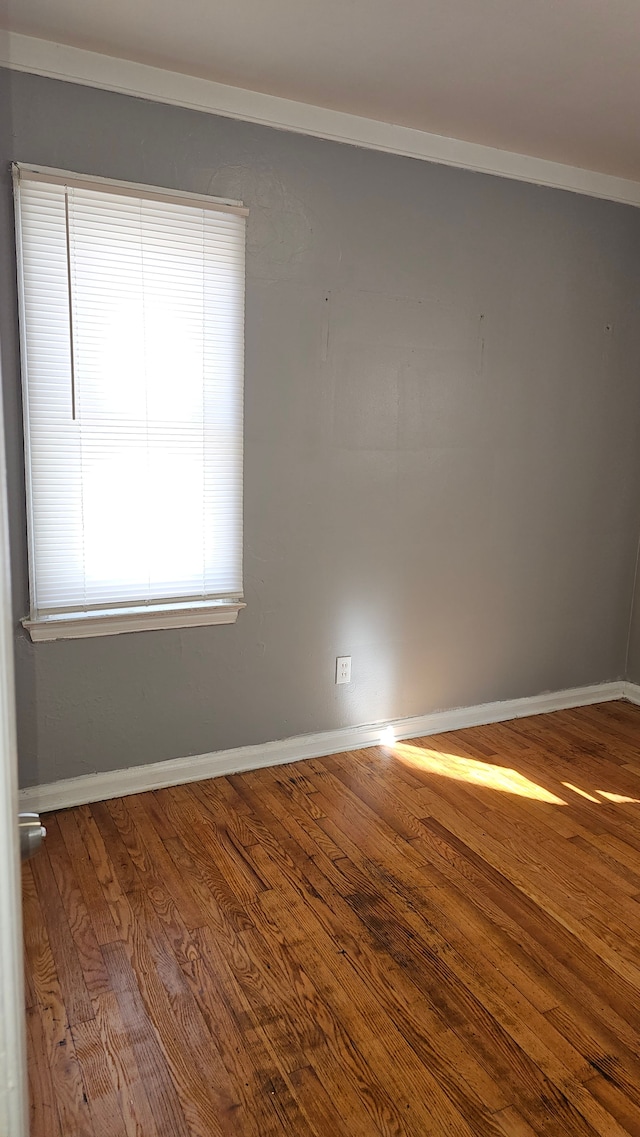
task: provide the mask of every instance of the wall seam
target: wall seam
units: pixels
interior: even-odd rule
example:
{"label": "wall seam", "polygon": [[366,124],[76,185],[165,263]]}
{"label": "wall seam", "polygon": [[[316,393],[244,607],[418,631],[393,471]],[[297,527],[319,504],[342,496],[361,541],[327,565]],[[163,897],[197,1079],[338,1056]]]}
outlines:
{"label": "wall seam", "polygon": [[630,651],[634,612],[635,611],[636,591],[638,580],[638,571],[640,559],[640,535],[637,546],[634,577],[632,588],[631,600],[629,617],[627,641],[624,670],[624,676],[625,680],[629,681],[629,655]]}

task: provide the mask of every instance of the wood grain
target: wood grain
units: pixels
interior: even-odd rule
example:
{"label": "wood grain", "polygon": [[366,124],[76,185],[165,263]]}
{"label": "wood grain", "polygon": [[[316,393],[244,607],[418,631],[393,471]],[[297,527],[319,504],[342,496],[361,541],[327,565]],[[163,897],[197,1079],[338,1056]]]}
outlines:
{"label": "wood grain", "polygon": [[363,750],[62,811],[45,819],[49,834],[44,847],[22,871],[32,1137],[278,1137],[285,1133],[322,1137],[640,1137],[640,709],[620,701]]}

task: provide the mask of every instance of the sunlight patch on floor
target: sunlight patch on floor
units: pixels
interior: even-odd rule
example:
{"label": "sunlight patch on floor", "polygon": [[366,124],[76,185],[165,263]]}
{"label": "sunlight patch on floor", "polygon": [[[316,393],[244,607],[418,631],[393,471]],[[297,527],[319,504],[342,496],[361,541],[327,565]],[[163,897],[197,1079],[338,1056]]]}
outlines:
{"label": "sunlight patch on floor", "polygon": [[640,804],[640,800],[629,796],[599,789],[595,791],[596,796],[589,792],[568,782],[562,782],[563,786],[582,797],[595,804],[603,804],[602,798],[608,803],[619,804]]}
{"label": "sunlight patch on floor", "polygon": [[450,753],[444,753],[397,742],[393,747],[393,753],[402,760],[424,771],[482,787],[500,791],[555,805],[566,805],[565,801],[515,770],[498,765]]}
{"label": "sunlight patch on floor", "polygon": [[568,782],[562,782],[563,786],[580,796],[593,803],[597,804],[601,804],[600,799],[594,796],[588,792]]}
{"label": "sunlight patch on floor", "polygon": [[597,790],[598,794],[607,801],[615,804],[640,803],[640,799],[635,798],[602,790]]}

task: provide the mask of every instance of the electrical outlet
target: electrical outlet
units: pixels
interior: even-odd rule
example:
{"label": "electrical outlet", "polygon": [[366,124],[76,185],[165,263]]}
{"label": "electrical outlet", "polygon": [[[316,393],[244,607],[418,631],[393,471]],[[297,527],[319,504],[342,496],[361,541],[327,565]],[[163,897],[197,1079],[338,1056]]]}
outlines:
{"label": "electrical outlet", "polygon": [[336,671],[335,684],[349,684],[351,681],[351,656],[344,656],[336,658]]}

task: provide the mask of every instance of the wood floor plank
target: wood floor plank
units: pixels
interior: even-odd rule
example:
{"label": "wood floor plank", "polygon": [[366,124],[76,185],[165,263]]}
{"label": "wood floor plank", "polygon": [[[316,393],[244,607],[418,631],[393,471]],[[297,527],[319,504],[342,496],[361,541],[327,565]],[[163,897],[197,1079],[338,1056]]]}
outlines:
{"label": "wood floor plank", "polygon": [[111,1052],[108,1033],[103,1032],[95,1018],[87,1022],[77,1024],[73,1031],[74,1046],[81,1072],[93,1128],[99,1132],[109,1130],[114,1137],[127,1137],[124,1119],[121,1110],[118,1092],[111,1075]]}
{"label": "wood floor plank", "polygon": [[90,812],[99,831],[117,875],[121,887],[125,893],[137,889],[139,885],[139,878],[131,852],[124,840],[114,820],[113,812],[120,803],[120,799],[115,799],[111,802],[95,802],[90,807]]}
{"label": "wood floor plank", "polygon": [[[205,946],[216,970],[220,951],[227,953],[229,962],[235,965],[237,977],[271,1044],[290,1076],[310,1057],[325,1079],[330,1079],[333,1097],[341,1102],[342,1129],[345,1133],[380,1132],[374,1123],[370,1129],[362,1129],[362,1119],[353,1129],[346,1119],[357,1118],[357,1100],[352,1079],[357,1079],[358,1061],[336,1023],[335,1030],[342,1039],[342,1055],[349,1060],[347,1067],[334,1061],[329,1046],[333,1037],[328,1039],[318,1024],[326,1020],[326,1012],[303,969],[289,958],[285,950],[276,957],[270,944],[262,940],[256,931],[245,927],[242,939],[246,942],[251,954],[245,955],[234,931],[221,924],[214,940],[208,936]],[[279,1003],[283,1004],[281,1013],[275,1014],[272,1008]],[[360,1078],[366,1078],[366,1071],[360,1066]],[[295,1037],[286,1039],[287,1027]],[[197,934],[200,943],[205,930]],[[195,843],[192,831],[189,841]]]}
{"label": "wood floor plank", "polygon": [[[255,931],[251,939],[251,954],[238,958],[237,941],[228,940],[209,929],[198,929],[196,934],[202,957],[211,971],[220,974],[231,972],[234,980],[229,989],[236,990],[236,1015],[239,1029],[260,1038],[289,1086],[293,1086],[293,1073],[306,1063],[318,1060],[317,1055],[326,1045],[321,1029],[312,1016],[313,1005],[305,976],[299,970],[292,974],[287,971],[287,960],[271,965],[269,949]],[[339,1085],[336,1091],[338,1098],[344,1093]],[[279,989],[282,993],[279,1000],[275,995]]]}
{"label": "wood floor plank", "polygon": [[[412,1070],[411,1058],[416,1059],[408,1047],[399,1045],[400,1040],[390,1021],[385,1024],[383,1014],[370,1019],[371,1001],[355,1010],[347,984],[348,976],[342,971],[342,986],[324,953],[317,950],[313,939],[301,933],[291,896],[286,900],[281,891],[269,890],[259,900],[266,919],[261,927],[271,926],[274,942],[280,943],[280,950],[289,950],[308,975],[312,974],[315,996],[315,1013],[327,1040],[334,1070],[339,1067],[347,1071],[351,1087],[350,1100],[360,1101],[379,1132],[403,1133],[403,1119],[405,1131],[412,1134],[455,1133],[465,1137],[471,1132],[436,1082],[424,1070],[421,1085],[421,1101],[417,1102],[408,1085]],[[354,1013],[358,1016],[357,1044],[354,1040]],[[403,1117],[408,1104],[412,1108],[409,1117]],[[354,982],[362,994],[365,987]]]}
{"label": "wood floor plank", "polygon": [[573,1007],[570,1014],[565,1007],[558,1007],[546,1013],[546,1017],[585,1057],[596,1073],[601,1074],[607,1083],[618,1088],[629,1102],[640,1108],[640,1056],[637,1050],[631,1050],[608,1030],[604,1029],[589,1007],[579,1008]]}
{"label": "wood floor plank", "polygon": [[[198,962],[192,965],[191,972],[202,965],[206,968],[209,982],[213,982],[235,1024],[227,1026],[226,1035],[232,1038],[238,1030],[252,1050],[256,1048],[261,1056],[260,1069],[264,1066],[266,1053],[271,1056],[287,1086],[291,1089],[291,1073],[304,1063],[320,1038],[314,1023],[310,1028],[299,1023],[300,1007],[292,1009],[296,1016],[296,1029],[286,1030],[286,1011],[290,1000],[286,998],[286,977],[271,959],[266,944],[260,943],[257,931],[246,913],[242,912],[238,923],[239,910],[218,903],[218,883],[213,877],[210,898],[210,922],[207,928],[195,930],[194,937],[198,952]],[[206,896],[207,882],[199,867],[179,841],[167,841],[177,864]],[[204,1013],[212,1014],[213,1008],[206,999],[202,1005]],[[274,983],[281,986],[279,998],[274,995]],[[218,1023],[210,1028],[215,1036],[219,1033]],[[278,1105],[282,1101],[282,1094],[278,1094]],[[298,994],[293,991],[294,1002]]]}
{"label": "wood floor plank", "polygon": [[[595,930],[600,939],[614,949],[621,944],[620,953],[631,965],[638,959],[637,938],[634,934],[634,928],[620,924],[617,931],[617,937],[612,937],[609,929],[605,936],[589,917],[583,921],[586,929]],[[576,857],[572,848],[570,854],[564,845],[557,848],[545,842],[542,846],[546,855],[554,857],[555,862],[562,860],[567,866],[567,885],[573,885],[573,881],[582,881],[584,888],[588,888],[587,869],[582,873],[575,869]],[[347,783],[352,782],[359,795],[370,802],[375,811],[384,790],[383,782],[376,783],[374,778],[369,777],[365,783],[351,771],[347,778]],[[505,963],[507,970],[511,972],[516,986],[520,987],[524,994],[529,994],[535,1004],[540,1004],[542,1011],[547,1009],[543,1000],[547,996],[534,988],[530,980],[524,977],[524,985],[521,971],[509,955]],[[532,839],[528,841],[522,839],[522,826],[516,838],[510,839],[509,848],[520,839],[524,854],[529,850],[529,859],[530,865],[534,863],[535,852]],[[630,905],[635,903],[624,897],[618,897],[617,911],[623,914],[629,912]],[[509,820],[507,808],[502,801],[506,795],[496,795],[502,804],[499,816],[504,819],[503,825]],[[511,807],[517,824],[519,799]],[[596,882],[600,880],[598,872],[594,873],[593,894],[597,894]],[[605,904],[609,894],[601,890],[601,906]],[[393,823],[393,811],[391,806],[387,805],[387,816]],[[445,889],[438,894],[446,901],[448,894]],[[628,924],[637,923],[637,917],[632,914]],[[593,900],[592,911],[600,911]],[[500,828],[492,831],[494,836],[498,836],[500,832]],[[628,945],[635,944],[635,953]],[[344,766],[335,768],[344,772]],[[526,826],[527,833],[531,829],[530,824]],[[468,810],[464,814],[469,818]]]}
{"label": "wood floor plank", "polygon": [[274,1137],[283,1133],[282,1120],[273,1100],[276,1095],[281,1100],[288,1095],[288,1088],[283,1081],[280,1071],[267,1051],[262,1039],[251,1027],[243,1030],[220,991],[217,972],[209,966],[207,958],[198,953],[187,969],[183,967],[192,994],[197,1003],[227,1072],[229,1081],[236,1089],[238,1100],[235,1109],[235,1123],[249,1137]]}
{"label": "wood floor plank", "polygon": [[48,1046],[44,1034],[44,1025],[40,1009],[33,1007],[28,1010],[27,1020],[29,1105],[29,1129],[30,1137],[61,1137],[61,1131],[56,1089],[54,1085],[54,1066],[49,1060]]}
{"label": "wood floor plank", "polygon": [[207,796],[201,785],[195,784],[188,788],[200,808],[200,816],[204,818],[207,830],[207,845],[214,843],[219,862],[234,881],[234,890],[240,901],[251,903],[266,887],[264,882],[256,872],[250,859],[244,853],[245,846],[242,833],[236,834],[227,823],[227,816],[219,823],[212,819]]}
{"label": "wood floor plank", "polygon": [[206,834],[206,846],[209,855],[226,879],[239,903],[252,902],[264,887],[264,883],[259,879],[242,851],[244,847],[241,840],[234,842],[230,835],[226,815],[220,816],[220,823],[216,823],[212,818],[206,795],[202,793],[200,786],[197,784],[183,788],[179,799],[182,810],[196,830],[202,830],[203,838]]}
{"label": "wood floor plank", "polygon": [[372,1131],[364,1127],[360,1111],[356,1110],[355,1118],[339,1111],[339,1106],[332,1095],[331,1086],[319,1077],[313,1065],[309,1064],[298,1068],[290,1075],[292,1084],[303,1115],[307,1119],[312,1118],[315,1131],[318,1135],[337,1134],[358,1132],[362,1134],[368,1134]]}
{"label": "wood floor plank", "polygon": [[92,1018],[94,1014],[90,996],[85,981],[81,964],[51,866],[47,849],[43,847],[39,856],[33,859],[31,866],[45,923],[68,1021],[73,1024]]}
{"label": "wood floor plank", "polygon": [[[59,1013],[59,1004],[38,1007],[38,1024],[39,1038],[36,1045],[42,1048],[40,1062],[46,1062],[51,1071],[60,1128],[63,1137],[96,1137],[73,1040],[69,1025]],[[30,1035],[35,1044],[35,1031]]]}
{"label": "wood floor plank", "polygon": [[[73,1029],[76,1051],[81,1067],[96,1131],[109,1131],[109,1118],[121,1119],[126,1137],[161,1137],[153,1114],[147,1093],[141,1079],[128,1031],[124,1026],[115,991],[94,998],[96,1018]],[[98,1113],[103,1120],[99,1123],[97,1117]]]}
{"label": "wood floor plank", "polygon": [[[536,1059],[540,1062],[542,1068],[546,1068],[549,1073],[556,1067],[555,1081],[562,1084],[562,1092],[566,1091],[566,1082],[561,1068],[558,1070],[553,1059],[550,1064],[548,1060],[549,1055],[545,1058],[541,1058],[539,1051]],[[595,1118],[596,1131],[600,1131],[600,1125],[604,1124],[606,1132],[615,1132],[615,1123],[610,1119],[605,1118],[604,1121],[599,1117],[599,1111],[597,1109],[591,1110],[592,1118]],[[574,1089],[574,1096],[579,1108],[581,1108],[582,1096],[579,1086]],[[397,915],[396,919],[393,923],[393,929],[396,934],[398,930]],[[443,952],[441,948],[438,954],[439,959],[442,959]],[[329,792],[326,786],[325,787],[325,792]],[[479,990],[476,986],[476,994]],[[498,1019],[502,1016],[498,1015]]]}
{"label": "wood floor plank", "polygon": [[521,1116],[514,1107],[508,1107],[495,1114],[495,1120],[505,1137],[535,1137],[535,1132]]}
{"label": "wood floor plank", "polygon": [[116,931],[115,938],[124,940],[128,937],[131,921],[131,909],[125,893],[121,887],[115,868],[107,852],[104,839],[89,806],[80,806],[74,813],[81,836],[102,891],[103,898],[107,905]]}
{"label": "wood floor plank", "polygon": [[144,889],[162,923],[178,960],[189,962],[195,952],[192,935],[184,919],[192,921],[192,927],[201,926],[205,919],[204,913],[196,905],[188,879],[183,879],[182,887],[175,866],[161,840],[150,828],[144,807],[134,803],[133,814],[126,800],[114,799],[106,804],[119,837],[111,830],[106,836],[107,850],[113,861],[118,877],[122,869],[122,860],[117,847],[120,841],[135,868],[137,884],[133,889],[133,879],[127,863],[120,881],[127,897]]}
{"label": "wood floor plank", "polygon": [[[573,974],[591,996],[590,1003],[598,996],[603,1006],[609,1007],[637,1033],[640,1029],[640,1023],[635,988],[606,966],[579,935],[575,935],[549,913],[538,906],[526,892],[519,889],[503,874],[486,861],[453,830],[457,828],[457,819],[449,812],[446,819],[453,828],[449,831],[445,825],[433,818],[424,819],[423,823],[437,838],[441,845],[448,845],[462,860],[466,860],[477,873],[477,891],[493,898],[497,906],[522,929],[523,938],[528,938],[532,945],[541,945],[547,952],[547,974],[558,974],[552,963],[554,958],[561,962],[569,975]],[[469,838],[469,827],[465,826],[464,833]]]}
{"label": "wood floor plank", "polygon": [[58,975],[49,940],[31,864],[25,864],[22,871],[23,889],[22,898],[25,965],[28,973],[31,992],[31,1001],[33,1006],[43,1006],[60,998]]}
{"label": "wood floor plank", "polygon": [[[524,959],[520,950],[520,928],[516,927],[511,934],[506,934],[504,922],[496,919],[496,909],[487,914],[485,903],[478,904],[478,894],[472,889],[459,886],[474,881],[473,872],[467,862],[455,857],[455,852],[444,843],[439,843],[420,821],[420,838],[411,839],[411,843],[429,866],[438,868],[439,878],[431,895],[439,906],[443,905],[454,914],[460,927],[474,928],[474,937],[483,945],[483,949],[500,956],[503,971],[532,1003],[543,1011],[557,1004],[557,993],[550,989],[547,973],[538,973],[534,982],[531,973],[531,961]],[[393,803],[393,808],[387,804],[387,818],[393,823],[395,809],[401,812],[412,805],[409,795],[404,795],[402,788],[394,787],[394,794],[388,795],[388,779],[368,768],[366,781],[360,780],[354,783],[355,791],[375,809],[381,796],[386,793]]]}
{"label": "wood floor plank", "polygon": [[[347,1031],[352,1043],[355,1034],[358,1048],[371,1075],[376,1075],[379,1085],[369,1088],[369,1099],[374,1118],[388,1126],[393,1123],[401,1132],[472,1134],[464,1116],[439,1082],[423,1064],[421,1103],[417,1103],[411,1089],[421,1061],[382,1005],[355,970],[346,965],[345,958],[330,949],[330,944],[306,911],[304,924],[302,920],[303,908],[296,893],[283,885],[264,894],[260,903],[270,921],[275,943],[279,934],[284,935],[289,948],[312,976],[322,998],[332,1012],[332,1020]],[[495,1133],[486,1115],[483,1126],[474,1131],[479,1135]],[[380,1091],[382,1085],[392,1096],[392,1101],[382,1102]],[[311,924],[308,935],[302,931],[306,924]]]}
{"label": "wood floor plank", "polygon": [[75,811],[68,810],[57,814],[56,820],[60,830],[85,902],[85,906],[91,920],[97,942],[102,946],[120,937],[96,871],[91,855],[84,842],[79,829]]}
{"label": "wood floor plank", "polygon": [[519,798],[508,803],[494,801],[482,804],[479,814],[492,825],[492,832],[498,832],[504,840],[504,830],[507,825],[510,833],[509,839],[520,856],[537,848],[544,851],[547,862],[555,866],[555,876],[565,889],[569,882],[574,892],[579,892],[590,913],[598,908],[609,895],[612,887],[616,887],[619,904],[636,933],[639,929],[637,907],[628,900],[635,895],[635,889],[619,879],[618,875],[610,870],[606,862],[601,857],[592,857],[589,862],[583,854],[577,854],[572,843],[547,831],[546,820],[551,815],[556,816],[563,811],[552,807],[541,812],[540,819],[532,816],[531,805],[526,799]]}
{"label": "wood floor plank", "polygon": [[615,1118],[624,1131],[634,1137],[640,1137],[640,1109],[625,1096],[618,1087],[600,1075],[596,1075],[585,1087],[591,1096],[595,1098],[611,1117]]}
{"label": "wood floor plank", "polygon": [[155,1028],[166,1055],[184,1112],[196,1137],[217,1137],[233,1131],[233,1114],[238,1104],[236,1092],[231,1084],[221,1059],[151,903],[143,890],[130,893],[135,919],[134,934],[127,948],[137,978],[144,972],[143,999],[152,1008]]}
{"label": "wood floor plank", "polygon": [[120,941],[105,947],[104,953],[119,1011],[150,1106],[159,1137],[191,1137],[191,1133],[174,1083],[163,1047],[160,1042],[154,1021],[147,1009],[139,988],[125,947]]}
{"label": "wood floor plank", "polygon": [[446,822],[458,836],[463,836],[481,858],[524,894],[540,909],[589,946],[602,962],[618,974],[621,979],[635,989],[640,988],[640,969],[627,962],[602,939],[585,927],[584,921],[590,913],[590,905],[586,906],[584,893],[577,889],[577,898],[558,882],[557,874],[552,867],[547,867],[541,855],[536,855],[533,862],[527,862],[526,857],[520,858],[511,848],[507,849],[498,835],[487,831],[487,827],[471,819],[455,805],[456,793],[443,785],[425,797],[425,808],[436,818],[446,817]]}
{"label": "wood floor plank", "polygon": [[[340,862],[330,860],[318,851],[314,859],[292,866],[285,853],[279,858],[276,850],[272,848],[269,855],[275,857],[281,880],[301,894],[326,934],[332,941],[333,954],[352,967],[367,987],[373,986],[381,1006],[387,1010],[392,1020],[428,1068],[438,1070],[449,1098],[468,1106],[469,1100],[484,1101],[492,1110],[505,1104],[498,1087],[464,1050],[450,1030],[438,1019],[436,1011],[386,954],[380,953],[378,945],[344,902],[336,885]],[[439,1050],[441,1045],[455,1061],[455,1067],[440,1061]],[[475,1110],[460,1108],[464,1117]],[[323,866],[325,875],[317,868]]]}
{"label": "wood floor plank", "polygon": [[382,1004],[421,1060],[436,1076],[448,1095],[465,1118],[477,1129],[480,1124],[475,1115],[476,1105],[492,1113],[504,1108],[509,1099],[504,1087],[498,1084],[440,1015],[438,1006],[426,998],[411,980],[404,968],[391,959],[343,898],[351,893],[346,877],[340,878],[340,863],[319,856],[304,867],[304,874],[323,903],[319,904],[311,894],[314,912],[336,944],[337,951],[345,956],[361,977],[376,993]]}
{"label": "wood floor plank", "polygon": [[[498,983],[492,991],[479,974],[474,981],[456,952],[438,935],[434,938],[434,926],[426,926],[405,907],[401,915],[386,897],[368,892],[366,878],[347,861],[343,868],[356,888],[351,901],[361,917],[395,957],[404,958],[417,983],[427,970],[433,974],[443,995],[449,994],[449,1014],[456,1006],[461,1013],[488,1042],[484,1054],[491,1054],[497,1067],[502,1059],[502,1073],[510,1085],[514,1083],[514,1070],[518,1070],[521,1078],[526,1072],[535,1098],[539,1094],[535,1087],[541,1072],[566,1096],[568,1082],[588,1075],[588,1067],[573,1050],[556,1059],[561,1047],[541,1030],[534,1034],[530,1029],[536,1020],[536,1013],[532,1007],[527,1011],[516,1001],[511,1008],[507,985]],[[464,1021],[459,1024],[462,1030],[469,1029]]]}
{"label": "wood floor plank", "polygon": [[[253,937],[249,965],[238,970],[238,977],[247,998],[275,1054],[290,1077],[306,1061],[311,1060],[320,1077],[331,1090],[331,1096],[338,1106],[345,1133],[356,1137],[357,1133],[377,1134],[381,1131],[370,1115],[371,1107],[367,1090],[371,1080],[359,1054],[355,1052],[346,1033],[336,1024],[335,1033],[325,1034],[328,1013],[304,969],[285,951],[281,953],[277,965],[269,962],[275,956],[266,941],[263,946]],[[211,960],[215,957],[216,948],[210,935],[205,938]],[[283,1008],[276,1010],[275,992],[284,989]],[[367,1096],[366,1101],[361,1100],[359,1093],[362,1088]],[[200,940],[208,930],[204,929],[197,933]],[[385,1097],[380,1090],[377,1101]]]}
{"label": "wood floor plank", "polygon": [[[152,794],[144,794],[126,798],[123,803],[128,814],[132,820],[134,827],[145,847],[153,865],[153,883],[162,885],[175,905],[185,926],[190,929],[204,926],[206,922],[206,915],[191,890],[189,880],[179,873],[165,848],[159,831],[155,829],[157,817],[164,816]],[[175,837],[174,827],[170,826],[171,836]]]}
{"label": "wood floor plank", "polygon": [[[570,1009],[569,1022],[587,1013],[592,1029],[596,1030],[605,1047],[623,1048],[630,1054],[640,1052],[640,1037],[607,1001],[611,988],[594,958],[589,959],[583,948],[550,920],[542,918],[534,922],[526,898],[506,897],[503,890],[493,886],[490,875],[483,876],[472,863],[461,856],[450,834],[450,845],[441,831],[436,831],[420,842],[419,847],[426,859],[437,859],[443,873],[467,904],[473,905],[502,935],[500,957],[508,956],[518,960],[522,968],[537,979],[538,985],[545,988],[555,1011],[559,1005]],[[451,871],[450,864],[454,864],[459,872]],[[627,1009],[622,995],[621,1008]],[[544,1013],[554,1013],[548,1009]]]}
{"label": "wood floor plank", "polygon": [[34,871],[35,859],[25,869],[24,878],[27,885],[23,898],[23,918],[27,966],[31,971],[36,1001],[28,1014],[28,1056],[32,1136],[60,1132],[63,1137],[95,1137],[69,1022],[68,1009],[49,937],[47,924],[37,886],[40,874]]}
{"label": "wood floor plank", "polygon": [[87,989],[92,996],[104,993],[108,990],[108,977],[100,947],[96,939],[92,922],[77,878],[75,869],[63,840],[56,818],[49,818],[47,829],[47,851],[53,872],[75,946],[79,963]]}
{"label": "wood floor plank", "polygon": [[[270,842],[269,855],[276,860],[276,874],[272,881],[273,893],[279,895],[284,881],[297,892],[304,893],[306,902],[330,937],[335,940],[332,953],[341,962],[352,965],[355,943],[363,944],[367,934],[366,929],[354,919],[354,914],[343,905],[340,912],[340,924],[333,923],[324,904],[318,902],[321,898],[315,885],[322,887],[315,863],[305,861],[302,857],[294,864],[284,849],[279,849],[277,843]],[[477,1112],[469,1103],[474,1093],[461,1077],[457,1083],[452,1070],[445,1070],[444,1064],[439,1063],[438,1055],[426,1040],[425,1035],[437,1034],[438,1024],[431,1009],[425,1004],[416,988],[412,987],[404,1009],[411,1007],[413,1022],[410,1026],[393,999],[388,1005],[393,1009],[392,1019],[415,1049],[419,1051],[428,1068],[439,1068],[449,1096],[463,1107],[459,1110],[464,1118],[471,1113],[474,1132],[494,1132],[483,1127]],[[245,803],[265,822],[267,816],[264,812],[265,799],[262,782],[265,775],[262,771],[252,776],[251,781],[254,791],[244,791]],[[486,1092],[488,1082],[462,1049],[457,1053],[449,1031],[447,1043],[459,1066],[475,1085],[483,1081],[482,1091]],[[381,994],[389,995],[393,979],[391,962],[387,956],[377,975],[377,998],[383,1006],[386,1000]],[[340,936],[349,920],[357,929],[347,951],[339,945],[347,942]],[[369,956],[369,966],[364,966],[364,979],[369,986],[375,969]],[[504,1105],[504,1097],[492,1100],[492,1109]],[[362,1004],[366,997],[366,988],[361,988],[358,1003]],[[489,1093],[489,1101],[498,1090],[495,1083]],[[401,973],[396,968],[396,982]],[[304,886],[305,879],[308,883],[306,894]],[[419,1026],[416,1021],[417,1016],[422,1020]],[[349,979],[348,967],[344,979]],[[319,859],[324,856],[317,850]],[[312,873],[314,884],[309,881]],[[243,779],[246,786],[249,779]]]}
{"label": "wood floor plank", "polygon": [[[496,1084],[482,1076],[482,1071],[462,1049],[457,1050],[455,1035],[436,1018],[435,1009],[427,1004],[418,990],[393,963],[388,955],[381,953],[374,940],[342,898],[352,890],[348,880],[339,874],[340,861],[328,859],[319,848],[315,848],[313,859],[306,860],[302,855],[291,857],[273,841],[268,848],[280,874],[271,881],[275,889],[283,880],[304,896],[305,902],[333,940],[335,952],[348,958],[368,984],[373,982],[382,1003],[391,997],[392,1016],[414,1048],[419,1050],[429,1069],[439,1065],[445,1079],[452,1073],[439,1064],[438,1055],[426,1040],[425,1033],[435,1039],[443,1030],[446,1034],[446,1049],[456,1060],[456,1066],[477,1087],[482,1083],[478,1096],[496,1110],[506,1103]],[[262,784],[268,771],[259,771],[251,781],[252,790],[245,794],[245,804],[266,820],[273,803]],[[398,986],[402,992],[399,1003],[396,997]],[[457,1093],[452,1088],[450,1096]]]}
{"label": "wood floor plank", "polygon": [[31,1131],[36,1137],[389,1137],[640,1137],[640,708],[613,702],[314,759],[61,811],[47,819],[50,837],[22,872]]}
{"label": "wood floor plank", "polygon": [[[24,948],[23,963],[25,1007],[28,1011],[36,1004],[37,998],[34,971],[34,960],[29,956],[27,936],[34,940],[33,915],[25,918],[24,913],[28,906],[32,914],[39,910],[37,902],[37,891],[31,868],[28,863],[22,863],[21,881],[23,914],[23,936]],[[38,929],[36,924],[36,934]]]}
{"label": "wood floor plank", "polygon": [[[466,936],[473,930],[472,939],[480,943],[484,954],[501,956],[501,970],[532,1004],[542,1011],[556,1005],[557,1000],[545,984],[537,981],[514,957],[515,944],[504,937],[502,929],[479,912],[463,893],[456,889],[451,889],[449,881],[444,875],[440,881],[429,880],[434,890],[429,894],[438,907],[451,914],[456,921],[459,929],[464,929]],[[358,779],[354,784],[354,791],[377,813],[379,803],[386,791],[383,778],[376,780],[375,774],[370,770],[366,783]],[[402,816],[402,806],[399,810],[387,801],[385,809],[385,815],[390,825],[395,828],[396,813]],[[425,832],[422,823],[418,822],[420,838],[408,838],[414,849],[420,851]],[[464,952],[473,959],[474,948],[472,943]],[[433,861],[428,857],[424,859],[431,868]]]}

